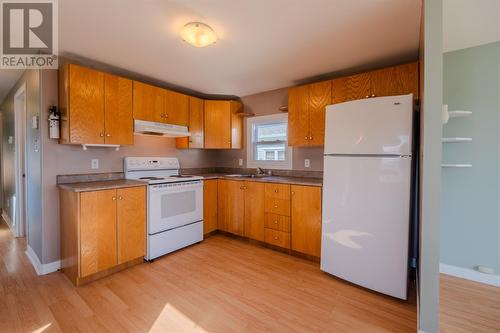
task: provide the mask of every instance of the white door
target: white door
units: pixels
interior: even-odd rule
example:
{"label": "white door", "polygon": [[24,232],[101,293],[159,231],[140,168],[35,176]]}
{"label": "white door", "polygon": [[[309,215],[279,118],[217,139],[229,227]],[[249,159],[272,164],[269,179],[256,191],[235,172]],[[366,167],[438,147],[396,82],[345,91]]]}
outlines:
{"label": "white door", "polygon": [[406,300],[408,264],[409,223],[411,158],[328,156],[327,156],[324,165],[323,207],[321,263],[322,270],[346,280],[373,290]]}
{"label": "white door", "polygon": [[325,142],[325,154],[358,154],[381,155],[411,155],[412,124],[413,112],[413,98],[411,94],[407,95],[372,98],[359,100],[327,106],[326,113]]}

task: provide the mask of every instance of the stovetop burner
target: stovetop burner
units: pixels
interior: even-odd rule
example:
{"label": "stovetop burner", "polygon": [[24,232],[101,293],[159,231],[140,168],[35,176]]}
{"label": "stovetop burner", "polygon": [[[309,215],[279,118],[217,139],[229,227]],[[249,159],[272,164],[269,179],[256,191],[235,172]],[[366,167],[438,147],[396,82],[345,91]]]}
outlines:
{"label": "stovetop burner", "polygon": [[174,175],[169,177],[173,178],[191,178],[194,176],[186,175]]}
{"label": "stovetop burner", "polygon": [[147,177],[141,177],[138,179],[145,180],[161,180],[165,179],[162,177],[158,177],[151,176]]}

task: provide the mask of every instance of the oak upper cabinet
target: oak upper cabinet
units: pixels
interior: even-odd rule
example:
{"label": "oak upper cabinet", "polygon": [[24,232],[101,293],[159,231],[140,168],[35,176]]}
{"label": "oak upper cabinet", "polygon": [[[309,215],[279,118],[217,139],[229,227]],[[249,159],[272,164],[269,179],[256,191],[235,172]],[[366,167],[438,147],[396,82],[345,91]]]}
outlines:
{"label": "oak upper cabinet", "polygon": [[291,246],[292,250],[320,258],[321,248],[321,187],[293,185],[291,187]]}
{"label": "oak upper cabinet", "polygon": [[331,81],[320,82],[288,89],[288,142],[289,146],[320,146],[324,144],[325,112],[325,107],[331,103],[332,93]]}
{"label": "oak upper cabinet", "polygon": [[242,117],[237,114],[242,110],[242,105],[239,101],[216,100],[205,100],[204,107],[204,133],[205,137],[204,144],[204,148],[213,149],[241,149],[243,146],[243,122]]}
{"label": "oak upper cabinet", "polygon": [[116,271],[116,266],[142,262],[146,248],[146,186],[79,192],[62,189],[60,191],[61,227],[61,261],[62,270],[70,279],[77,286]]}
{"label": "oak upper cabinet", "polygon": [[60,70],[60,88],[61,136],[60,143],[67,144],[117,144],[124,145],[133,144],[132,94],[132,81],[127,79],[112,75],[88,68],[73,64],[67,64]]}
{"label": "oak upper cabinet", "polygon": [[133,117],[137,120],[151,121],[184,126],[188,126],[189,118],[189,96],[179,93],[158,87],[140,82],[134,80],[133,87],[133,96],[134,100],[133,109]]}
{"label": "oak upper cabinet", "polygon": [[419,90],[418,88],[419,76],[418,62],[390,67],[355,75],[340,78],[332,80],[332,104],[365,98],[408,94],[413,93],[415,99],[419,99]]}
{"label": "oak upper cabinet", "polygon": [[241,181],[225,180],[218,180],[218,228],[224,231],[243,236],[244,234],[244,204],[244,190],[245,182]]}
{"label": "oak upper cabinet", "polygon": [[265,183],[246,181],[244,185],[244,210],[245,208],[244,217],[244,234],[246,237],[260,241],[264,241],[265,208]]}
{"label": "oak upper cabinet", "polygon": [[133,81],[133,119],[140,120],[158,122],[163,121],[164,105],[164,98],[163,89],[151,85],[136,81]]}
{"label": "oak upper cabinet", "polygon": [[160,121],[170,124],[184,126],[189,126],[189,96],[184,94],[164,89],[163,90],[164,98],[164,106],[163,115],[161,116],[162,120]]}
{"label": "oak upper cabinet", "polygon": [[207,234],[218,229],[218,179],[213,179],[211,180],[204,180],[204,192],[203,196],[204,218],[203,222],[204,224],[204,234]]}
{"label": "oak upper cabinet", "polygon": [[176,139],[176,144],[177,148],[181,149],[204,148],[204,100],[199,98],[189,96],[189,132],[191,133],[191,137],[179,138]]}
{"label": "oak upper cabinet", "polygon": [[105,96],[104,100],[105,118],[105,143],[110,144],[131,145],[134,143],[133,112],[133,98],[132,81],[121,77],[109,74],[104,74],[104,90]]}

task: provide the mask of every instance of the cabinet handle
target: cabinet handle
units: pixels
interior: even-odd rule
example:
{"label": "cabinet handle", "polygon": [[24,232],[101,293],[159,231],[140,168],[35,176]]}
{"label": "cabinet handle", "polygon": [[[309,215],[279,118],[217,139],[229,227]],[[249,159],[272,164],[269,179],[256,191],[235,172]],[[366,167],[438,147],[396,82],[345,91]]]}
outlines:
{"label": "cabinet handle", "polygon": [[119,200],[123,200],[123,198],[121,195],[119,196],[118,197]]}
{"label": "cabinet handle", "polygon": [[168,118],[168,114],[163,115],[166,117],[164,118]]}
{"label": "cabinet handle", "polygon": [[278,221],[276,220],[273,222],[276,224],[278,224]]}
{"label": "cabinet handle", "polygon": [[295,195],[295,192],[293,191],[291,191],[291,195]]}
{"label": "cabinet handle", "polygon": [[104,133],[102,132],[101,131],[99,135],[101,136],[99,137],[104,137]]}
{"label": "cabinet handle", "polygon": [[116,197],[114,196],[112,196],[112,200],[115,201],[116,201]]}
{"label": "cabinet handle", "polygon": [[106,137],[111,137],[111,135],[112,134],[108,133],[107,132]]}
{"label": "cabinet handle", "polygon": [[365,98],[369,98],[370,96],[371,95],[366,95]]}
{"label": "cabinet handle", "polygon": [[309,138],[309,140],[313,140],[313,136],[311,135]]}
{"label": "cabinet handle", "polygon": [[279,239],[276,235],[274,238],[274,240],[278,240]]}
{"label": "cabinet handle", "polygon": [[278,205],[276,204],[275,203],[274,208],[278,208]]}
{"label": "cabinet handle", "polygon": [[305,136],[305,140],[308,140],[308,136]]}
{"label": "cabinet handle", "polygon": [[376,97],[376,95],[374,94],[372,94],[371,97]]}
{"label": "cabinet handle", "polygon": [[277,193],[278,193],[278,189],[275,189],[274,192]]}

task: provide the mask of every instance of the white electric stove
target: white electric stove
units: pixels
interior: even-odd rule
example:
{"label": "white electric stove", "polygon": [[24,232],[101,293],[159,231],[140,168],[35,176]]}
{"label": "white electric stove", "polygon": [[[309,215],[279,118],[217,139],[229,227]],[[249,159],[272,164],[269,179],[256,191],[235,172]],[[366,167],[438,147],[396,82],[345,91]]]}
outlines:
{"label": "white electric stove", "polygon": [[126,157],[124,161],[125,178],[148,182],[147,243],[146,260],[152,260],[158,257],[203,240],[203,178],[199,176],[179,175],[180,164],[177,158],[153,157]]}

